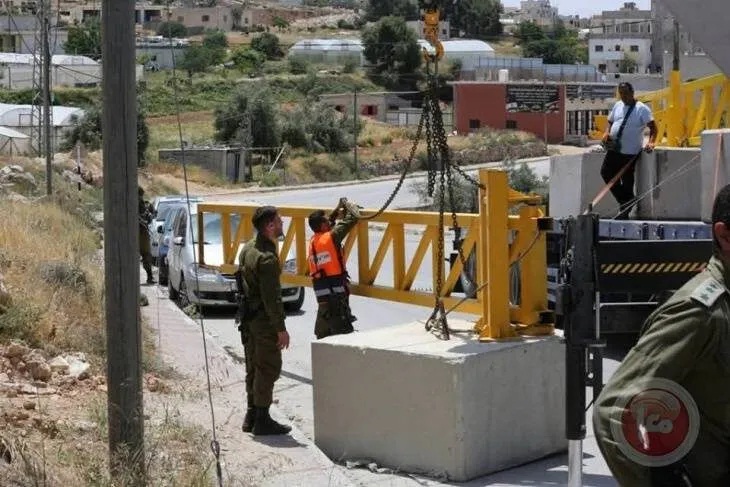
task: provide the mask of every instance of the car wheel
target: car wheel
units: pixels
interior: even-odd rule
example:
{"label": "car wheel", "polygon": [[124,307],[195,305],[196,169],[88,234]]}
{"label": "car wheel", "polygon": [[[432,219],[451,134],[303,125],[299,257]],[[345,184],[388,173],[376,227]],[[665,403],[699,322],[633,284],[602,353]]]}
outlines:
{"label": "car wheel", "polygon": [[174,288],[171,280],[168,279],[168,296],[171,301],[173,301],[177,302],[179,298],[179,292],[176,290]]}
{"label": "car wheel", "polygon": [[284,303],[284,307],[286,311],[291,312],[299,311],[303,305],[305,294],[304,288],[300,286],[298,300]]}
{"label": "car wheel", "polygon": [[168,266],[164,263],[164,258],[160,265],[158,273],[159,284],[162,285],[167,285],[168,283],[168,274],[169,270]]}
{"label": "car wheel", "polygon": [[191,303],[188,295],[187,286],[183,276],[181,276],[177,302],[179,307],[183,310],[188,307]]}

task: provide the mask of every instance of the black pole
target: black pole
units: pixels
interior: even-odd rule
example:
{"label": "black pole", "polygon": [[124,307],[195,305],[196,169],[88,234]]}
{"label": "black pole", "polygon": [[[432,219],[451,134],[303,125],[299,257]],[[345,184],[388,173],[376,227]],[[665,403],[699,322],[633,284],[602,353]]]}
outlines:
{"label": "black pole", "polygon": [[[597,345],[595,308],[597,287],[594,255],[597,242],[598,216],[592,213],[586,213],[569,222],[569,231],[565,234],[572,239],[568,244],[572,251],[572,260],[566,282],[560,285],[559,293],[560,305],[558,310],[563,316],[564,330],[566,345],[566,437],[569,441],[569,487],[576,487],[582,485],[582,443],[586,436],[586,388],[589,384],[589,351]],[[598,377],[602,377],[600,370],[600,354],[591,359],[591,369],[599,368]],[[594,375],[593,386],[597,386]]]}

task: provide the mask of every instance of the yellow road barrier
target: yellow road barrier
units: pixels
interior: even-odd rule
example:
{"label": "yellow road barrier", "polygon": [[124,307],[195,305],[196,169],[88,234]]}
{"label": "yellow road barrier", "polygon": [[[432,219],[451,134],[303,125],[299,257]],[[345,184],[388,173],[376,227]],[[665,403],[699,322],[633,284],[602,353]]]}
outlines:
{"label": "yellow road barrier", "polygon": [[[437,287],[436,279],[438,266],[442,266],[444,279],[440,295],[446,309],[477,315],[475,330],[483,340],[502,339],[524,334],[539,335],[552,334],[554,330],[552,316],[547,307],[547,264],[545,232],[550,221],[544,218],[539,196],[521,194],[509,188],[506,172],[497,170],[480,170],[479,179],[484,187],[479,194],[480,214],[457,214],[457,223],[465,236],[462,245],[463,255],[476,271],[475,281],[480,287],[474,298],[452,295],[463,269],[462,260],[457,258],[451,269],[446,269],[446,260],[438,261],[439,214],[435,212],[403,211],[387,211],[372,220],[361,220],[344,241],[343,247],[345,262],[354,254],[357,258],[357,273],[351,284],[351,293],[362,296],[424,306],[434,306],[434,293],[412,289],[418,273],[426,266],[431,267],[432,289]],[[253,236],[251,217],[256,208],[254,204],[198,203],[198,243],[200,266],[217,268],[225,275],[236,271],[238,254],[244,243]],[[282,264],[293,247],[296,255],[296,272],[282,274],[282,283],[311,287],[307,262],[308,239],[312,236],[307,224],[307,216],[317,208],[293,206],[280,206],[278,211],[287,224],[283,240],[278,247]],[[223,264],[219,266],[206,265],[204,250],[204,213],[221,214],[223,253]],[[520,288],[517,304],[510,303],[510,266],[519,261]],[[406,235],[419,234],[415,251],[406,252]],[[389,252],[392,257],[392,268],[384,271],[383,264]],[[240,215],[240,223],[235,229],[231,224],[232,215]],[[377,284],[378,277],[389,278],[392,285]],[[375,251],[371,253],[371,241],[374,237],[378,239]],[[363,217],[374,214],[373,210],[362,210]],[[510,207],[518,214],[509,215]],[[445,223],[451,224],[451,218],[445,218]],[[430,250],[430,259],[425,259]]]}

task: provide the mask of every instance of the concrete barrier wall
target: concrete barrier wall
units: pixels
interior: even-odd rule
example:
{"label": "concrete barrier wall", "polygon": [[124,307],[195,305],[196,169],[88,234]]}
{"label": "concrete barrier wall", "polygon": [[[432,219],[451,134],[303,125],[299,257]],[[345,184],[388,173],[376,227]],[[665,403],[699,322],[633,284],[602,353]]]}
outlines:
{"label": "concrete barrier wall", "polygon": [[725,185],[730,184],[730,129],[720,129],[716,130],[707,130],[702,133],[701,194],[701,219],[706,222],[711,222],[714,199],[718,191]]}
{"label": "concrete barrier wall", "polygon": [[[424,330],[423,324],[419,322],[369,331],[331,337],[312,343],[312,359],[315,444],[333,460],[364,459],[404,472],[443,476],[453,481],[464,481],[533,461],[548,455],[565,451],[565,348],[557,336],[518,342],[480,343],[468,334],[453,334],[450,341],[441,340]],[[459,328],[470,328],[469,324],[455,325]]]}
{"label": "concrete barrier wall", "polygon": [[[701,168],[703,164],[699,148],[678,148],[666,149],[660,148],[651,153],[642,154],[635,171],[635,193],[640,199],[632,218],[647,220],[700,220],[702,212],[702,200],[703,188]],[[582,213],[605,185],[599,171],[606,153],[600,152],[590,152],[581,155],[555,156],[551,157],[550,180],[550,216],[557,218],[564,218]],[[608,192],[593,210],[603,218],[613,218],[618,214],[619,206],[612,194]]]}
{"label": "concrete barrier wall", "polygon": [[[578,215],[585,211],[604,184],[600,174],[600,170],[605,154],[591,152],[583,154],[551,157],[549,187],[549,213],[554,218],[565,218]],[[604,218],[614,217],[618,212],[618,206],[610,193],[593,209]]]}
{"label": "concrete barrier wall", "polygon": [[641,198],[637,207],[636,218],[646,220],[684,220],[695,221],[700,220],[701,212],[701,164],[700,149],[694,148],[673,148],[671,149],[658,149],[650,154],[644,153],[636,168],[636,195]]}

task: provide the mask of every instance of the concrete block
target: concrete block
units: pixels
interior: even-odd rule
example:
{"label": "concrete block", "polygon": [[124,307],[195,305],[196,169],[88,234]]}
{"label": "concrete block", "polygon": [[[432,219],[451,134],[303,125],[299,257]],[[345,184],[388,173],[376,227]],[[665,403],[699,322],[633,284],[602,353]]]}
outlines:
{"label": "concrete block", "polygon": [[637,164],[636,175],[635,193],[640,199],[636,209],[635,219],[652,220],[699,220],[701,215],[701,176],[700,149],[694,148],[660,148],[650,153],[644,153]]}
{"label": "concrete block", "polygon": [[[440,340],[424,330],[423,324],[419,322],[369,331],[331,337],[312,343],[312,362],[315,444],[334,461],[368,458],[379,465],[406,472],[448,477],[451,481],[464,481],[523,464],[566,450],[565,429],[565,352],[559,336],[504,343],[480,343],[470,336],[453,334],[450,341]],[[469,324],[452,323],[455,328],[471,328]]]}
{"label": "concrete block", "polygon": [[701,219],[706,222],[711,222],[712,216],[712,208],[716,194],[722,187],[730,183],[730,129],[704,130],[701,137]]}
{"label": "concrete block", "polygon": [[[584,154],[557,156],[551,157],[550,172],[550,189],[549,208],[550,216],[554,218],[565,218],[582,214],[604,185],[600,172],[605,153],[600,152],[589,152]],[[603,218],[614,217],[618,212],[618,205],[611,194],[607,194],[593,209]]]}
{"label": "concrete block", "polygon": [[[644,153],[638,161],[635,171],[635,194],[641,198],[637,206],[634,218],[650,220],[699,220],[701,213],[701,196],[703,192],[699,148],[673,148],[671,149],[658,149],[649,154]],[[599,173],[606,153],[600,152],[590,152],[581,155],[555,156],[551,158],[549,211],[552,218],[563,218],[581,214],[606,184]],[[609,191],[593,209],[602,218],[613,218],[619,213],[619,204]]]}

